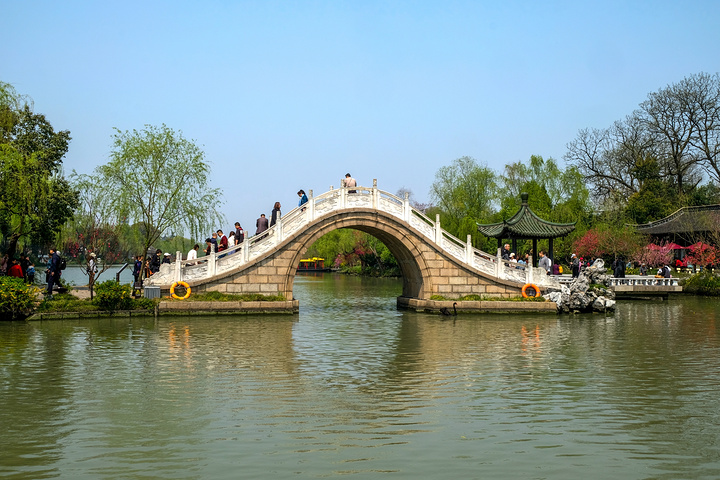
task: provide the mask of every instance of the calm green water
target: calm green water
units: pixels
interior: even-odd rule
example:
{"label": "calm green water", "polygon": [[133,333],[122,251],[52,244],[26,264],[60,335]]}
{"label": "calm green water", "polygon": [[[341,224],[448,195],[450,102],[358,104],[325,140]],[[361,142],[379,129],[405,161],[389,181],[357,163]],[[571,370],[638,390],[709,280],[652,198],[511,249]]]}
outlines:
{"label": "calm green water", "polygon": [[295,295],[301,302],[300,315],[117,320],[0,324],[0,477],[23,479],[54,478],[83,479],[365,478],[594,479],[720,479],[720,341],[716,328],[717,300],[686,298],[654,303],[621,301],[615,316],[463,316],[445,321],[439,316],[396,311],[395,298],[401,290],[400,282],[326,275],[296,278]]}

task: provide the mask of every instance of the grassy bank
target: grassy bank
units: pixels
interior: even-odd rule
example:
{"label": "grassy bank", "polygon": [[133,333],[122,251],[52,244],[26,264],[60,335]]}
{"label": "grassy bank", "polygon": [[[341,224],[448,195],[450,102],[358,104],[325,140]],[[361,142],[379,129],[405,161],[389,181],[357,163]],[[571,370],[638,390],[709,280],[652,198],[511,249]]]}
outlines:
{"label": "grassy bank", "polygon": [[683,288],[683,293],[699,295],[720,297],[720,276],[708,270],[704,270],[704,271],[687,277],[680,282]]}

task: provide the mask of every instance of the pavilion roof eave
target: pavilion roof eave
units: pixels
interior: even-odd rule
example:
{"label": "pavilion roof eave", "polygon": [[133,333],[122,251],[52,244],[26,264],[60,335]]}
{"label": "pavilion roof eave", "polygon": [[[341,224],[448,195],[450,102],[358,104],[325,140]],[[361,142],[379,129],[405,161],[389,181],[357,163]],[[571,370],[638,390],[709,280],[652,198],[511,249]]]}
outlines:
{"label": "pavilion roof eave", "polygon": [[692,233],[711,231],[715,231],[720,223],[720,204],[712,205],[683,207],[666,217],[653,222],[642,224],[626,224],[635,228],[638,232],[653,235],[658,235]]}
{"label": "pavilion roof eave", "polygon": [[550,222],[540,218],[524,203],[520,209],[514,216],[507,220],[502,222],[491,224],[477,224],[478,231],[482,234],[491,238],[524,239],[545,239],[562,237],[572,232],[575,228],[577,222],[569,223],[560,223]]}

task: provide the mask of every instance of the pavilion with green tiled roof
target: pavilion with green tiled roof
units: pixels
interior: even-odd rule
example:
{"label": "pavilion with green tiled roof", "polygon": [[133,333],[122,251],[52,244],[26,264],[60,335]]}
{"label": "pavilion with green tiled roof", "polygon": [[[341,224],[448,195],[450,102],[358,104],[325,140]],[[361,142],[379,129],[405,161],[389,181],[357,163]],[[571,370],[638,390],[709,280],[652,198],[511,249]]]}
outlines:
{"label": "pavilion with green tiled roof", "polygon": [[517,251],[517,239],[533,239],[533,262],[537,263],[537,239],[549,239],[548,257],[554,260],[553,247],[553,240],[569,234],[575,229],[576,223],[557,223],[546,221],[533,212],[528,205],[528,193],[521,193],[522,204],[518,212],[509,219],[502,222],[491,224],[478,224],[478,231],[484,235],[498,240],[498,248],[502,247],[503,240],[512,240],[512,251]]}

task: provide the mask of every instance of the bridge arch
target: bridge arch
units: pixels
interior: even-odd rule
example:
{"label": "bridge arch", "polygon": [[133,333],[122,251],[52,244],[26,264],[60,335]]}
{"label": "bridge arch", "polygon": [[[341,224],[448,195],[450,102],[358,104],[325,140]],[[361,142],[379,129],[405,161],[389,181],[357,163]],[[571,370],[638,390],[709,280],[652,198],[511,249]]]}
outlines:
{"label": "bridge arch", "polygon": [[182,280],[189,283],[195,292],[216,291],[231,293],[258,293],[266,295],[282,295],[288,300],[292,298],[297,265],[313,242],[332,231],[341,228],[350,228],[365,232],[381,240],[396,258],[403,275],[403,297],[429,301],[434,294],[454,299],[473,294],[488,297],[517,296],[524,283],[546,284],[551,278],[533,268],[519,269],[502,261],[499,257],[474,249],[469,237],[465,243],[441,229],[439,218],[434,221],[411,207],[407,195],[404,200],[378,189],[375,181],[372,187],[354,187],[355,194],[344,188],[330,191],[315,197],[311,195],[308,203],[280,218],[275,226],[263,233],[246,239],[243,243],[219,254],[212,253],[196,260],[183,260],[179,251],[174,265],[162,265],[160,271],[145,282],[167,292],[174,281]]}
{"label": "bridge arch", "polygon": [[376,211],[364,209],[355,209],[338,213],[320,219],[310,226],[294,240],[301,245],[292,257],[287,273],[287,282],[284,288],[286,292],[292,292],[295,275],[295,268],[310,246],[318,239],[335,230],[343,228],[358,230],[376,237],[388,248],[397,261],[403,277],[403,296],[414,298],[424,298],[425,290],[432,291],[432,279],[429,273],[429,267],[421,249],[422,239],[394,217]]}

